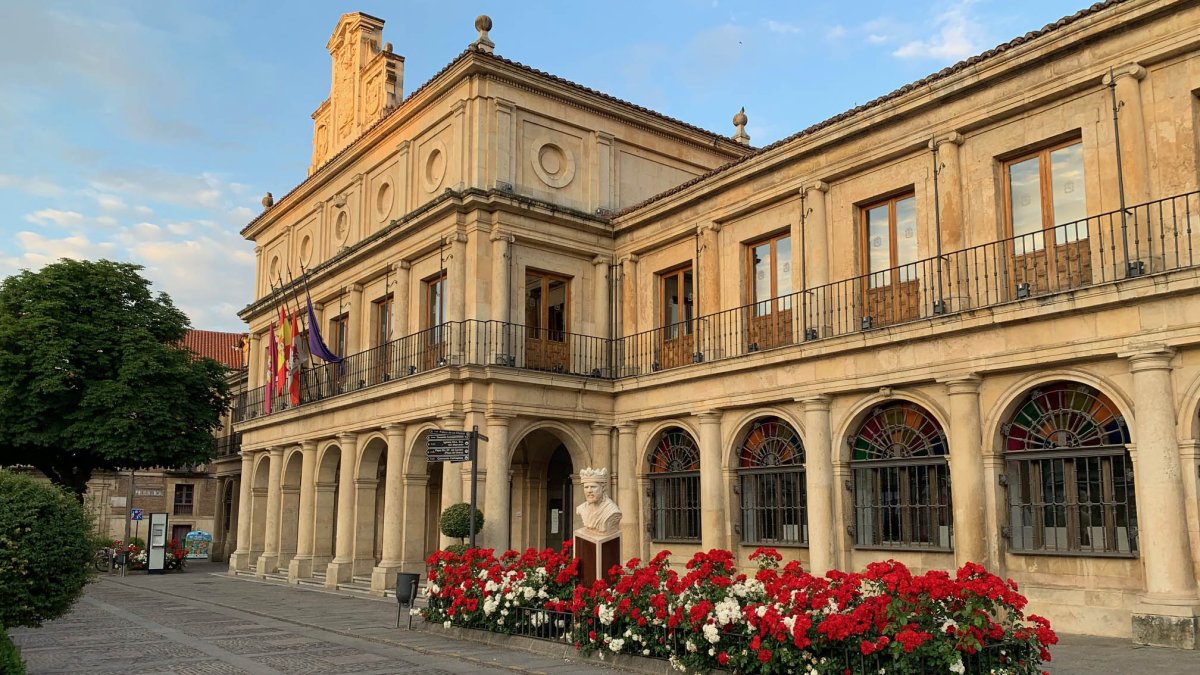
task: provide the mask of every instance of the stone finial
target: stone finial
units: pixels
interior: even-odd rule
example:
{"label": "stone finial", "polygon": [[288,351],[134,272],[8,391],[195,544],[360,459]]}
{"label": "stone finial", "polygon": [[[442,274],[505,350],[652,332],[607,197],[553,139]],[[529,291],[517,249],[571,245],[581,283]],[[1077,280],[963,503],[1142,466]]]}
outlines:
{"label": "stone finial", "polygon": [[476,19],[474,24],[479,33],[478,39],[472,44],[472,48],[485,53],[493,53],[495,44],[489,38],[488,33],[493,27],[492,19],[486,15],[479,15]]}
{"label": "stone finial", "polygon": [[392,42],[386,42],[383,47],[383,51],[387,53],[393,53],[394,46]]}
{"label": "stone finial", "polygon": [[732,137],[733,140],[743,145],[749,145],[750,137],[745,131],[745,127],[748,123],[748,119],[743,106],[734,116],[732,121],[736,129],[735,133]]}
{"label": "stone finial", "polygon": [[269,192],[267,192],[261,201],[263,208],[267,209],[273,206],[274,202],[273,195]]}

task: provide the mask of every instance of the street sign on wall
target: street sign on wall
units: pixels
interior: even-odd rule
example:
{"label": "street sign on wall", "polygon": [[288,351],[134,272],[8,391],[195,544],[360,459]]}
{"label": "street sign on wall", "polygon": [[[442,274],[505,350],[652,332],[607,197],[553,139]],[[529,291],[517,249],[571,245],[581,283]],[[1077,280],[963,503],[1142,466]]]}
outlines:
{"label": "street sign on wall", "polygon": [[144,509],[130,509],[130,519],[134,521],[140,521],[144,519]]}
{"label": "street sign on wall", "polygon": [[438,462],[465,462],[470,460],[471,432],[465,431],[439,430],[430,430],[427,435],[426,461],[431,463]]}

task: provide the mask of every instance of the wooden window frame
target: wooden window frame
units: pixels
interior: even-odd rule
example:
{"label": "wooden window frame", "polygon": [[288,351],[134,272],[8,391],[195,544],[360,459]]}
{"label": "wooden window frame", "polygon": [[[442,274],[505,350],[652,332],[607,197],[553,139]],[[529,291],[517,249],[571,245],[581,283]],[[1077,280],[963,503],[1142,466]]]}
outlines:
{"label": "wooden window frame", "polygon": [[349,350],[349,324],[350,316],[349,312],[344,312],[329,319],[330,336],[333,342],[330,348],[337,356],[345,358],[350,355],[340,352]]}
{"label": "wooden window frame", "polygon": [[[676,324],[683,324],[675,337],[682,335],[691,335],[694,331],[694,323],[697,317],[696,312],[697,292],[694,263],[690,260],[657,273],[658,281],[659,309],[660,327],[668,329],[675,324],[670,323],[667,316],[668,304],[666,289],[668,279],[677,276],[681,297],[685,288],[684,279],[687,272],[692,274],[692,315],[688,318],[682,318]],[[685,305],[681,301],[680,308]],[[681,318],[684,312],[680,311]]]}
{"label": "wooden window frame", "polygon": [[[174,486],[172,505],[173,504],[172,515],[193,515],[195,500],[195,485],[188,483],[177,483]],[[184,495],[188,498],[182,500],[179,498]]]}
{"label": "wooden window frame", "polygon": [[[1035,157],[1039,158],[1039,182],[1042,220],[1043,250],[1049,246],[1053,239],[1054,222],[1053,205],[1053,181],[1051,170],[1050,153],[1074,145],[1082,145],[1082,137],[1072,136],[1071,138],[1053,143],[1004,159],[1001,164],[1001,175],[1002,179],[1005,238],[1012,238],[1016,236],[1013,231],[1012,194],[1010,171],[1011,166]],[[1086,163],[1084,167],[1086,173]]]}
{"label": "wooden window frame", "polygon": [[[898,239],[896,231],[897,204],[907,199],[913,199],[915,213],[916,195],[915,190],[908,190],[866,203],[859,207],[860,215],[859,219],[861,242],[861,262],[863,273],[869,279],[877,274],[888,274],[887,284],[894,287],[900,283],[899,275],[900,267],[914,264],[920,260],[920,255],[918,250],[917,259],[909,263],[900,264],[897,259],[898,255]],[[888,207],[889,248],[889,266],[879,271],[872,271],[870,265],[870,230],[869,215],[871,211],[882,206]]]}
{"label": "wooden window frame", "polygon": [[[446,293],[448,281],[446,271],[441,271],[422,280],[421,319],[420,329],[424,331],[434,328],[446,322]],[[432,320],[433,318],[431,311],[435,302],[434,294],[439,285],[441,285],[441,292],[437,298],[440,317],[442,321],[435,324]]]}
{"label": "wooden window frame", "polygon": [[[780,240],[791,238],[791,230],[786,230],[747,242],[745,250],[745,268],[747,272],[748,283],[746,289],[747,304],[756,306],[763,304],[773,307],[777,304],[773,301],[779,297],[778,286],[778,264],[777,245]],[[756,286],[754,272],[754,251],[757,247],[770,243],[770,297],[765,299],[755,299]],[[775,310],[772,309],[765,313],[770,313]]]}
{"label": "wooden window frame", "polygon": [[522,296],[523,303],[527,302],[527,281],[529,276],[539,276],[542,281],[541,285],[543,301],[539,314],[540,325],[531,327],[526,322],[525,326],[527,331],[532,328],[550,335],[554,331],[547,326],[548,321],[549,303],[545,301],[549,296],[549,282],[553,280],[563,282],[565,286],[564,297],[564,326],[562,332],[562,341],[566,341],[566,335],[571,333],[572,314],[571,287],[572,277],[564,274],[547,271],[535,268],[527,267],[523,275]]}
{"label": "wooden window frame", "polygon": [[392,333],[392,323],[394,295],[389,293],[372,302],[372,333],[373,347],[381,346],[395,339]]}

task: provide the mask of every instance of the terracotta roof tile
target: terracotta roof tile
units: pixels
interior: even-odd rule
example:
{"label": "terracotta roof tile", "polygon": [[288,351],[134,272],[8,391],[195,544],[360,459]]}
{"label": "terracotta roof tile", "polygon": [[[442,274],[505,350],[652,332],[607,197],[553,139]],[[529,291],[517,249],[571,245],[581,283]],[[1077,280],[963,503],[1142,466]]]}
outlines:
{"label": "terracotta roof tile", "polygon": [[182,342],[182,346],[199,356],[214,359],[230,368],[237,369],[243,367],[242,358],[241,342],[245,337],[247,333],[222,332],[192,329],[188,331]]}
{"label": "terracotta roof tile", "polygon": [[1049,24],[1038,30],[1029,32],[984,52],[966,59],[915,82],[908,84],[880,97],[822,121],[676,186],[617,212],[614,217],[626,215],[682,191],[754,158],[833,125],[953,74],[977,65],[986,60],[1087,17],[1130,0],[1105,0]]}

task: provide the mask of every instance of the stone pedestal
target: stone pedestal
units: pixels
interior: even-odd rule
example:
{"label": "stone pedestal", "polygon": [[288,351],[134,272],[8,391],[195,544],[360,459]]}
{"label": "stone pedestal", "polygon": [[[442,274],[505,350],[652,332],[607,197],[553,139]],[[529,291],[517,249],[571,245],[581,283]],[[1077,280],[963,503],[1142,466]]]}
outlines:
{"label": "stone pedestal", "polygon": [[576,558],[580,560],[580,580],[583,585],[591,585],[594,581],[604,578],[608,570],[623,563],[621,552],[621,536],[619,532],[598,536],[584,529],[574,531],[574,553]]}

